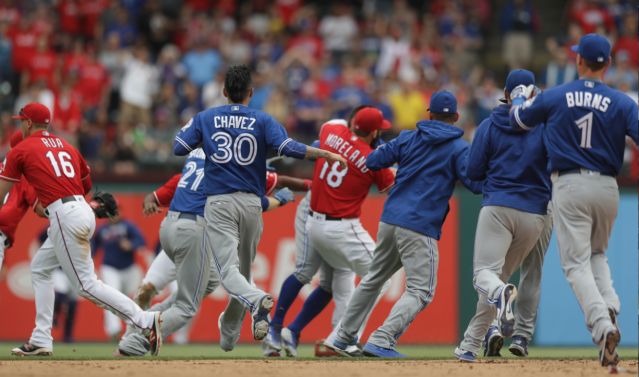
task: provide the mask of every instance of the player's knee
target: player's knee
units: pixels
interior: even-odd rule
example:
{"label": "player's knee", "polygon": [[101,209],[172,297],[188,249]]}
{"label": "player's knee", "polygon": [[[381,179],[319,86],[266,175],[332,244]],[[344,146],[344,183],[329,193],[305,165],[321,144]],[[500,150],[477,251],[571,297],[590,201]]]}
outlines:
{"label": "player's knee", "polygon": [[295,271],[293,275],[300,283],[305,284],[309,284],[312,278],[312,276],[309,277],[308,274],[307,274],[302,271]]}
{"label": "player's knee", "polygon": [[320,288],[328,293],[332,294],[333,292],[332,287],[332,283],[329,281],[322,281],[320,280],[319,286]]}
{"label": "player's knee", "polygon": [[426,287],[407,287],[406,292],[414,296],[418,299],[421,306],[425,306],[429,304],[432,300],[435,292],[434,288]]}

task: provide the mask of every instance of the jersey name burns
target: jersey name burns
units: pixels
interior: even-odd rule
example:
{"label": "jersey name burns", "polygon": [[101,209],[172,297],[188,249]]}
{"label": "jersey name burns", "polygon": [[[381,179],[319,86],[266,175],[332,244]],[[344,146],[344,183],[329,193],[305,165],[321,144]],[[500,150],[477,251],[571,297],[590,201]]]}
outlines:
{"label": "jersey name burns", "polygon": [[353,147],[353,145],[338,135],[331,133],[326,137],[326,145],[331,147],[338,153],[350,161],[363,173],[370,171],[366,166],[366,156],[361,155],[361,151]]}
{"label": "jersey name burns", "polygon": [[577,107],[585,107],[594,109],[602,112],[606,112],[611,102],[610,98],[606,96],[602,96],[601,94],[594,94],[590,92],[578,91],[572,92],[566,92],[565,95],[568,108]]}

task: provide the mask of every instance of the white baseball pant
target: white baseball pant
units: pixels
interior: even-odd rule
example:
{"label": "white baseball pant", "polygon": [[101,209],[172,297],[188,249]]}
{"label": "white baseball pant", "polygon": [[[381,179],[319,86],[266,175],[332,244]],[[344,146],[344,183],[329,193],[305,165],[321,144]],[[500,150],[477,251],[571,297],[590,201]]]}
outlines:
{"label": "white baseball pant", "polygon": [[[100,268],[100,276],[105,284],[116,289],[130,297],[134,295],[141,279],[141,270],[136,264],[124,269],[117,269],[111,266],[103,265]],[[105,333],[110,337],[118,336],[122,330],[122,326],[120,318],[108,310],[105,310],[104,325]]]}
{"label": "white baseball pant", "polygon": [[35,327],[28,343],[41,347],[52,349],[53,339],[51,335],[54,301],[55,296],[53,287],[52,276],[55,269],[61,265],[75,292],[99,306],[111,310],[128,323],[142,329],[148,329],[153,327],[155,312],[145,312],[128,297],[99,280],[95,274],[89,241],[95,230],[95,215],[82,196],[77,195],[75,201],[63,203],[60,199],[47,206],[50,223],[47,240],[40,248],[31,262],[32,282],[35,296],[36,312]]}

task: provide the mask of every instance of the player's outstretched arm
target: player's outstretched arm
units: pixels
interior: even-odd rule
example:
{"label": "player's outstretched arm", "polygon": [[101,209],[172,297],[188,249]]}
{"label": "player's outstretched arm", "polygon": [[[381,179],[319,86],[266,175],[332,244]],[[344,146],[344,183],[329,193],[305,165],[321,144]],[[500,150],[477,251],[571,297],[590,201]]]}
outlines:
{"label": "player's outstretched arm", "polygon": [[475,194],[481,194],[483,186],[483,181],[475,181],[469,178],[468,173],[468,163],[469,147],[465,146],[456,152],[455,164],[456,174],[459,181],[468,189]]}
{"label": "player's outstretched arm", "polygon": [[301,191],[305,192],[310,190],[312,181],[307,179],[302,179],[288,176],[280,175],[278,173],[278,178],[276,187],[281,188],[285,187],[290,189],[294,191]]}
{"label": "player's outstretched arm", "polygon": [[544,105],[543,94],[533,85],[526,86],[522,84],[514,88],[510,93],[510,97],[512,105],[510,111],[510,123],[513,127],[527,131],[539,124],[544,122],[546,113]]}
{"label": "player's outstretched arm", "polygon": [[376,171],[384,168],[388,168],[399,162],[400,156],[400,138],[403,136],[401,135],[387,143],[381,145],[375,150],[368,155],[366,162],[366,167],[371,170]]}
{"label": "player's outstretched arm", "polygon": [[319,158],[325,158],[330,165],[335,162],[339,163],[341,168],[343,169],[347,167],[347,163],[345,158],[337,154],[324,150],[308,146],[307,149],[306,154],[304,158],[308,160],[315,160]]}
{"label": "player's outstretched arm", "polygon": [[290,202],[294,201],[294,196],[292,192],[287,188],[282,188],[277,191],[271,196],[262,196],[262,206],[263,212],[274,209],[282,206]]}

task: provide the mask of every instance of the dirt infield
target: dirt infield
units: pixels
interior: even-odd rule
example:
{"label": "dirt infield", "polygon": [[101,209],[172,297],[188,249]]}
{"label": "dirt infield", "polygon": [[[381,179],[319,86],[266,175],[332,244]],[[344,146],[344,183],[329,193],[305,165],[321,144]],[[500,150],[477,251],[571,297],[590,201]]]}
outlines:
{"label": "dirt infield", "polygon": [[[68,377],[134,377],[141,376],[164,377],[206,377],[221,376],[244,377],[312,377],[316,376],[349,377],[471,376],[476,377],[558,377],[577,376],[584,377],[608,375],[608,371],[598,366],[595,360],[513,360],[465,364],[455,361],[409,361],[392,361],[388,360],[368,361],[333,360],[329,361],[297,360],[194,360],[190,361],[178,360],[165,361],[127,360],[83,361],[52,361],[18,360],[16,361],[0,361],[0,376],[25,377],[51,376]],[[627,371],[621,371],[621,375],[637,375],[637,361],[624,361],[621,365]]]}

